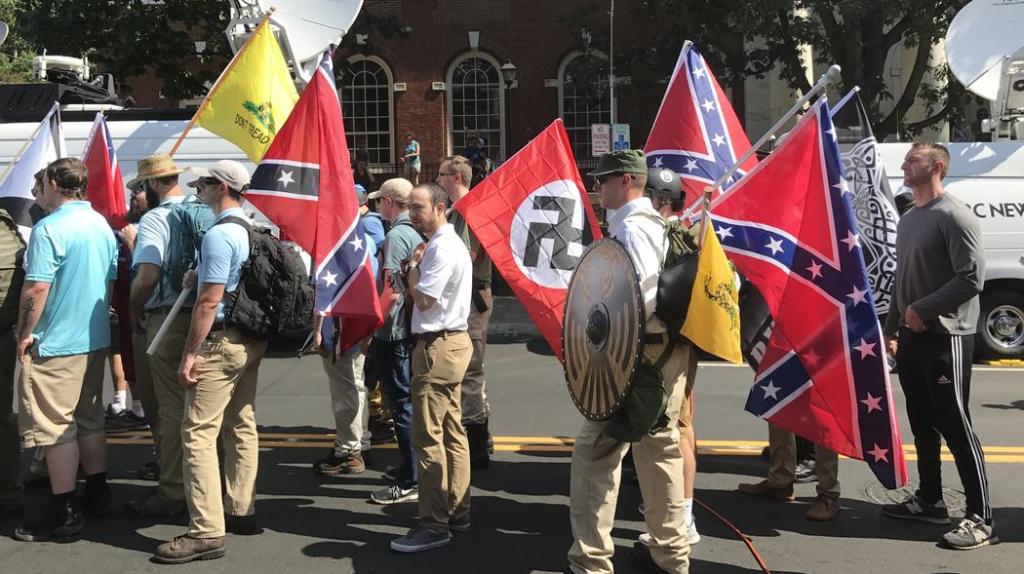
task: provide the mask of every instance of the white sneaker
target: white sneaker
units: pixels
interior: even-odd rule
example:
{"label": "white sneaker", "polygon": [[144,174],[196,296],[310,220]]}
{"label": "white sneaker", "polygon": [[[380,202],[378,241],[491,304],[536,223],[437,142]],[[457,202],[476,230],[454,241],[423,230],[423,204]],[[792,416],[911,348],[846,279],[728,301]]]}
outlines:
{"label": "white sneaker", "polygon": [[[687,543],[692,546],[700,542],[701,541],[701,537],[695,526],[695,522],[688,525],[686,536]],[[645,532],[640,535],[638,541],[645,546],[650,547],[653,539],[651,535]]]}
{"label": "white sneaker", "polygon": [[979,517],[973,515],[962,520],[957,527],[943,536],[943,540],[950,548],[958,550],[969,550],[978,548],[998,542],[998,538],[993,533],[993,528],[987,524]]}

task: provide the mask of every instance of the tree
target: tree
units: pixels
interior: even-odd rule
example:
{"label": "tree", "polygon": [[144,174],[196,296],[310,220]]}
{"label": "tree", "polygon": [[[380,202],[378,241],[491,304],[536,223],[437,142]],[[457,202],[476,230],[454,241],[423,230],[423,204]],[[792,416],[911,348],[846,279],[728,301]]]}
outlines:
{"label": "tree", "polygon": [[27,83],[35,81],[32,72],[32,60],[36,55],[25,40],[18,33],[18,16],[20,4],[17,0],[0,0],[0,21],[7,23],[10,29],[10,34],[0,49],[0,83]]}
{"label": "tree", "polygon": [[[158,4],[141,0],[26,0],[22,1],[0,0],[0,10],[6,4],[17,5],[18,33],[36,52],[48,48],[50,52],[79,57],[86,56],[103,71],[112,73],[119,82],[151,72],[162,83],[161,93],[170,100],[182,100],[204,95],[209,84],[215,81],[233,54],[223,31],[230,21],[229,2],[202,0],[167,0]],[[356,45],[353,33],[373,33],[372,37],[388,38],[412,32],[395,17],[374,16],[372,8],[384,0],[367,0],[349,35],[343,41],[343,45]],[[197,42],[205,42],[202,53],[197,53]]]}
{"label": "tree", "polygon": [[[807,71],[800,57],[801,46],[812,45],[816,61],[823,64],[836,63],[843,68],[842,83],[844,92],[856,85],[873,118],[873,129],[880,139],[901,129],[918,129],[956,114],[963,90],[944,69],[933,69],[930,63],[931,48],[943,37],[951,19],[968,0],[777,0],[738,0],[727,2],[708,0],[641,0],[634,5],[640,14],[649,16],[661,31],[643,55],[669,70],[678,54],[679,38],[689,38],[696,41],[724,83],[735,86],[736,78],[761,77],[776,68],[790,87],[806,92],[811,88]],[[915,55],[902,93],[889,93],[884,81],[885,64],[891,48],[903,46]],[[907,112],[918,99],[925,102],[931,117],[912,125],[903,122]],[[948,84],[937,91],[924,82],[929,73]],[[894,101],[893,108],[886,114],[880,114],[880,103],[885,100]],[[761,46],[752,50],[744,50],[747,45]],[[733,90],[734,97],[743,90]]]}

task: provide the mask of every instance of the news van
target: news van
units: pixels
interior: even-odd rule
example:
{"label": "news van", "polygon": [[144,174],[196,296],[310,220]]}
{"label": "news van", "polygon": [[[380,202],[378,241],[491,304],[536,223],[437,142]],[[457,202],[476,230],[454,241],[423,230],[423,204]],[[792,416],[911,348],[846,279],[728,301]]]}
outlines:
{"label": "news van", "polygon": [[[1014,141],[995,142],[946,143],[951,153],[951,168],[944,182],[945,189],[967,205],[980,222],[986,265],[984,290],[981,295],[981,315],[979,320],[976,354],[991,359],[1024,359],[1024,142]],[[900,167],[911,144],[879,144],[879,154],[894,194],[910,193],[903,185]]]}

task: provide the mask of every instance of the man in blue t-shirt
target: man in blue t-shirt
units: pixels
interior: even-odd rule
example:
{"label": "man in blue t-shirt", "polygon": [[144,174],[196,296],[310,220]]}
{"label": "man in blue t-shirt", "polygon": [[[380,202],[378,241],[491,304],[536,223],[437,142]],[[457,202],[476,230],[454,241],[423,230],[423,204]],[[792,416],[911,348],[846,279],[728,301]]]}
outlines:
{"label": "man in blue t-shirt", "polygon": [[[255,523],[254,493],[258,462],[258,437],[254,413],[258,369],[267,345],[266,341],[252,339],[225,321],[223,299],[238,288],[242,265],[249,257],[249,231],[240,221],[249,222],[239,204],[251,181],[249,172],[238,162],[223,159],[207,169],[192,168],[198,179],[188,185],[197,188],[197,196],[215,212],[214,224],[203,237],[197,274],[190,272],[186,280],[197,283],[198,292],[178,371],[178,380],[185,389],[185,407],[181,430],[184,459],[183,473],[190,523],[187,533],[159,546],[154,557],[157,562],[174,564],[221,557],[225,554],[224,539],[226,530],[236,534],[258,534],[261,530]],[[226,489],[222,500],[217,448],[219,435],[225,451],[224,482]]]}
{"label": "man in blue t-shirt", "polygon": [[[44,448],[52,493],[51,511],[38,522],[18,526],[14,537],[26,541],[68,540],[78,536],[84,528],[83,514],[104,514],[109,512],[110,490],[106,482],[106,449],[102,395],[106,350],[110,344],[108,305],[111,286],[116,275],[117,253],[115,237],[106,221],[83,199],[87,185],[87,169],[79,159],[63,158],[48,165],[36,203],[50,214],[34,226],[26,256],[27,266],[16,333],[17,355],[22,363],[19,412],[24,446]],[[86,482],[85,494],[80,503],[75,496],[78,466],[84,470]]]}

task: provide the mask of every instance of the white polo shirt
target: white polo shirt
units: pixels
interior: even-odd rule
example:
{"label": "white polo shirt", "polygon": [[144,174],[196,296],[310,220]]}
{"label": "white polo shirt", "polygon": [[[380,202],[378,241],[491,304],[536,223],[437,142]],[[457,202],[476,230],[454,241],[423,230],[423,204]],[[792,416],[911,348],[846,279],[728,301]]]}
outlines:
{"label": "white polo shirt", "polygon": [[412,333],[419,334],[445,330],[458,331],[467,330],[472,293],[472,262],[467,248],[451,224],[445,224],[436,231],[430,239],[423,257],[418,266],[420,277],[416,289],[421,294],[429,296],[436,300],[435,304],[426,310],[421,310],[417,305],[413,305],[412,324]]}
{"label": "white polo shirt", "polygon": [[630,256],[638,276],[644,299],[647,319],[646,333],[663,333],[667,331],[665,324],[654,313],[656,306],[658,281],[661,267],[668,249],[666,233],[664,227],[657,221],[663,218],[655,211],[649,198],[643,197],[632,200],[619,208],[609,220],[609,234],[623,244]]}

